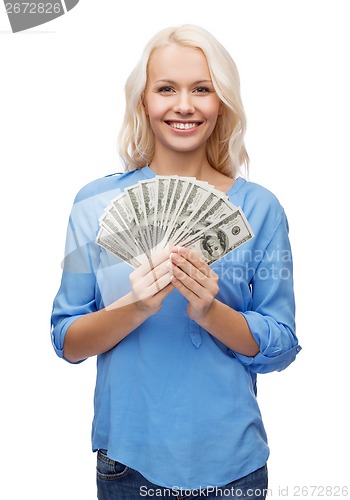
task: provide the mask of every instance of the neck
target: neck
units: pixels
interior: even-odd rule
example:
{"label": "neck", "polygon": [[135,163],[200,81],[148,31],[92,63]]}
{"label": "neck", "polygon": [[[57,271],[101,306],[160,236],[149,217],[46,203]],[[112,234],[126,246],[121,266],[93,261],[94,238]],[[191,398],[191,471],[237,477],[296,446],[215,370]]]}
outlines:
{"label": "neck", "polygon": [[159,147],[149,165],[155,174],[160,175],[168,176],[195,177],[196,179],[206,181],[214,186],[219,190],[226,194],[234,182],[234,179],[219,172],[210,165],[206,157],[205,151],[189,152],[168,152],[165,154],[159,154]]}
{"label": "neck", "polygon": [[177,152],[173,155],[155,155],[149,165],[153,172],[159,175],[174,175],[190,177],[194,177],[199,180],[203,180],[207,178],[209,174],[213,169],[208,162],[205,153],[201,154],[195,153],[197,154],[181,153]]}

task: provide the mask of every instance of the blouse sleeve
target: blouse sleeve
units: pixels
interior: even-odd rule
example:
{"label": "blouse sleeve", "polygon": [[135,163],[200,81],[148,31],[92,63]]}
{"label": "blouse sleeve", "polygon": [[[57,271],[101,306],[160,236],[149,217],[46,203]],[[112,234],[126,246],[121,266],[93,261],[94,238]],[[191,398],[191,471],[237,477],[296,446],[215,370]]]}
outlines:
{"label": "blouse sleeve", "polygon": [[95,270],[100,250],[95,241],[96,229],[92,223],[93,218],[89,215],[91,200],[88,199],[80,202],[76,200],[71,212],[67,231],[65,255],[63,270],[60,287],[53,303],[51,322],[51,335],[52,343],[56,353],[59,357],[64,358],[63,348],[65,335],[70,325],[79,317],[97,310],[96,299],[96,279]]}
{"label": "blouse sleeve", "polygon": [[281,212],[276,228],[250,283],[252,296],[252,306],[250,310],[242,312],[256,341],[260,347],[260,352],[254,357],[248,357],[229,350],[229,354],[237,358],[252,371],[256,373],[264,373],[283,370],[293,362],[301,348],[298,344],[298,340],[295,334],[295,304],[293,286],[293,270],[292,257],[288,233],[288,224],[284,211]]}

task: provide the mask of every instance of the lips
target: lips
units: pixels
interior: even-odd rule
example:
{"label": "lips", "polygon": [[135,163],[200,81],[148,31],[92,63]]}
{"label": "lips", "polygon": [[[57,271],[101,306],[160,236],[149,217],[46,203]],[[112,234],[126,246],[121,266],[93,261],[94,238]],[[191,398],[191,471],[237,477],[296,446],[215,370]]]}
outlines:
{"label": "lips", "polygon": [[196,122],[191,121],[186,122],[172,121],[166,121],[167,124],[172,128],[178,130],[190,130],[194,129],[199,126],[202,122],[200,122],[196,121]]}

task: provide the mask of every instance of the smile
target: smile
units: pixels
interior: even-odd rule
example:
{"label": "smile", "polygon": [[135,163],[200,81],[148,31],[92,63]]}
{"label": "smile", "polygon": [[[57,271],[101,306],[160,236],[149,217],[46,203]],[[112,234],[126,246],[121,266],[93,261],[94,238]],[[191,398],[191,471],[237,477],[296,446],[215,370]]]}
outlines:
{"label": "smile", "polygon": [[186,130],[193,129],[199,126],[200,124],[200,122],[167,122],[168,125],[175,129],[182,130]]}

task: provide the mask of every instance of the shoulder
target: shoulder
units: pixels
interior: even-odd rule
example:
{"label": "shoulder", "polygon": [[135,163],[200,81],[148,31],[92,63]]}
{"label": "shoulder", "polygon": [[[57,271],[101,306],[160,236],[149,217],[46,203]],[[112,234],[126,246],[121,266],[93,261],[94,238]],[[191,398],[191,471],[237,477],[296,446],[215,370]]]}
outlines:
{"label": "shoulder", "polygon": [[277,207],[282,208],[278,198],[276,194],[263,185],[247,180],[240,178],[240,183],[238,191],[244,199],[246,201],[248,201],[253,204],[257,204],[261,206]]}
{"label": "shoulder", "polygon": [[255,233],[263,231],[267,236],[274,233],[277,228],[284,220],[287,225],[286,215],[283,208],[277,196],[267,188],[257,183],[240,178],[236,181],[237,183],[236,192],[230,196],[231,202],[241,207],[253,229]]}
{"label": "shoulder", "polygon": [[283,208],[277,196],[267,188],[257,183],[240,178],[236,180],[237,186],[236,193],[233,193],[232,202],[238,201],[241,207],[249,211],[257,211],[265,213],[274,213],[275,215],[283,213]]}
{"label": "shoulder", "polygon": [[78,192],[73,203],[77,203],[96,196],[113,191],[119,190],[122,191],[126,187],[134,183],[138,182],[142,177],[140,174],[140,170],[135,170],[127,172],[119,172],[107,175],[103,177],[94,180],[88,183],[81,188]]}

